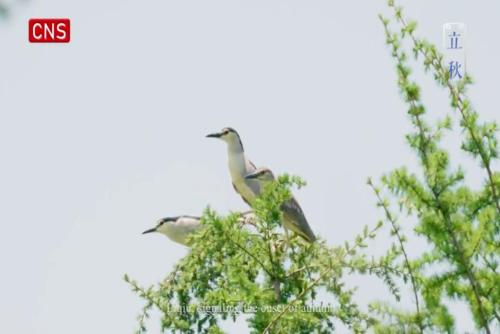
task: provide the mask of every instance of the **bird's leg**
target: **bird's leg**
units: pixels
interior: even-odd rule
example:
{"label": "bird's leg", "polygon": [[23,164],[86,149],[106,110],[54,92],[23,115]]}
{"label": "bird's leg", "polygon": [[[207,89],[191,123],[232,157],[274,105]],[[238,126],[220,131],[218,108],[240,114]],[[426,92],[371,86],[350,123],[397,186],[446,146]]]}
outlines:
{"label": "bird's leg", "polygon": [[[290,246],[290,238],[288,229],[284,227],[285,235],[285,247],[284,254],[286,254],[289,247],[291,248],[291,251],[294,256],[296,255],[295,250],[293,246],[294,245]],[[295,237],[295,235],[291,237]]]}
{"label": "bird's leg", "polygon": [[287,251],[289,246],[289,238],[288,229],[284,227],[285,237],[285,246],[284,253],[286,254]]}
{"label": "bird's leg", "polygon": [[277,279],[276,278],[273,282],[274,291],[275,295],[276,302],[280,302],[281,298],[281,294],[280,281]]}
{"label": "bird's leg", "polygon": [[[294,255],[292,256],[296,256],[295,249],[293,245],[289,246],[291,247],[291,253]],[[294,233],[294,236],[293,234],[292,238],[296,238],[297,236],[298,235]]]}

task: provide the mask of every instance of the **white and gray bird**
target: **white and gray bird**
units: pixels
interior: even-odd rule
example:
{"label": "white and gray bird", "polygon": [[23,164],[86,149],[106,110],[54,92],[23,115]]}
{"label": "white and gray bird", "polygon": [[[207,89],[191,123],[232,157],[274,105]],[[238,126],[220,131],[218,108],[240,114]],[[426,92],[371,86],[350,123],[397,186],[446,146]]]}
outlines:
{"label": "white and gray bird", "polygon": [[[288,229],[296,233],[309,242],[314,242],[316,238],[306,219],[302,209],[296,199],[293,197],[281,204],[281,209],[283,216],[282,224],[286,231]],[[270,183],[275,179],[274,175],[270,169],[265,167],[261,167],[246,176],[245,179],[250,180],[258,180],[262,189],[269,183]]]}
{"label": "white and gray bird", "polygon": [[164,218],[160,219],[155,227],[147,230],[142,233],[144,234],[156,232],[166,235],[169,239],[175,242],[183,245],[188,246],[187,240],[186,240],[188,236],[198,230],[201,226],[200,217],[184,215],[183,216],[169,217]]}
{"label": "white and gray bird", "polygon": [[255,165],[246,157],[241,139],[238,133],[233,129],[229,127],[225,127],[220,132],[207,135],[206,137],[213,138],[217,138],[222,140],[227,143],[228,165],[230,174],[235,191],[239,194],[248,205],[252,206],[253,203],[256,197],[261,191],[259,180],[245,179],[246,175],[253,173],[256,169]]}
{"label": "white and gray bird", "polygon": [[[156,232],[166,235],[170,240],[183,245],[188,246],[187,237],[198,230],[201,226],[201,218],[196,216],[183,215],[181,216],[161,218],[155,227],[145,231],[141,234],[146,234]],[[252,210],[240,213],[238,220],[241,224],[252,224],[256,217]]]}

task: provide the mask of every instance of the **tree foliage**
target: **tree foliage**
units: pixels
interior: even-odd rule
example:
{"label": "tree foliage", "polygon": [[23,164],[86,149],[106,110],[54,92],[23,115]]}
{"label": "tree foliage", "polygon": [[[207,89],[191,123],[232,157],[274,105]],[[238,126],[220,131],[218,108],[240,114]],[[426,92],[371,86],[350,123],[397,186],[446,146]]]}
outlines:
{"label": "tree foliage", "polygon": [[[290,186],[304,184],[299,178],[284,175],[268,187],[254,205],[254,211],[257,217],[247,226],[242,226],[238,212],[222,218],[208,208],[202,218],[203,229],[191,238],[193,246],[189,254],[179,262],[173,272],[158,286],[143,289],[127,277],[126,279],[142,297],[148,301],[141,318],[141,331],[145,331],[144,321],[150,308],[154,306],[163,312],[162,325],[164,329],[192,332],[220,333],[219,321],[229,318],[235,320],[245,313],[250,314],[247,320],[249,328],[254,332],[309,332],[330,333],[334,327],[333,319],[337,319],[358,332],[362,332],[372,324],[372,319],[360,310],[352,298],[354,291],[346,287],[343,278],[345,272],[355,270],[365,272],[370,271],[381,275],[385,275],[383,266],[368,260],[359,251],[365,247],[367,240],[374,237],[381,224],[370,231],[366,228],[356,239],[354,243],[339,247],[329,248],[324,241],[309,244],[298,238],[292,238],[288,246],[282,234],[277,232],[281,214],[279,206],[291,196]],[[336,304],[316,311],[307,308],[316,297],[320,288],[336,296]]]}
{"label": "tree foliage", "polygon": [[[452,333],[456,331],[455,319],[448,306],[448,300],[459,300],[467,304],[478,330],[491,334],[500,326],[500,277],[498,268],[500,257],[500,175],[492,166],[498,155],[496,122],[482,122],[465,91],[472,82],[468,74],[458,83],[451,82],[442,56],[434,44],[416,36],[416,22],[407,20],[394,1],[387,1],[393,18],[380,17],[388,46],[396,65],[397,81],[412,127],[405,140],[418,159],[418,169],[413,171],[404,166],[391,170],[377,182],[368,181],[383,216],[381,221],[365,228],[353,241],[331,248],[322,239],[310,245],[299,238],[292,238],[288,247],[280,230],[280,205],[291,196],[290,188],[305,185],[299,178],[283,175],[266,188],[253,207],[257,218],[243,226],[236,212],[224,218],[208,208],[202,218],[203,229],[191,237],[193,246],[187,256],[179,261],[172,272],[158,285],[145,288],[127,276],[126,280],[146,303],[140,316],[138,333],[146,332],[146,322],[153,307],[162,313],[161,323],[163,331],[221,333],[221,321],[244,319],[252,333],[331,333],[340,323],[357,333],[372,331],[378,333]],[[431,122],[427,114],[428,108],[421,99],[421,88],[413,78],[408,54],[412,54],[418,64],[435,79],[436,84],[448,92],[452,112],[444,111],[441,121]],[[442,137],[457,130],[462,137],[461,150],[477,161],[484,174],[483,186],[475,190],[468,181],[466,171],[451,159]],[[387,299],[359,306],[355,299],[356,290],[347,284],[353,272],[382,280],[390,293]],[[369,256],[369,243],[384,228],[389,229],[393,243],[381,257]],[[424,239],[428,246],[422,253],[410,256],[403,224],[411,224],[411,237]],[[402,287],[411,289],[414,309],[410,310],[398,307]],[[308,309],[308,305],[326,302],[324,296],[328,296],[328,308]]]}

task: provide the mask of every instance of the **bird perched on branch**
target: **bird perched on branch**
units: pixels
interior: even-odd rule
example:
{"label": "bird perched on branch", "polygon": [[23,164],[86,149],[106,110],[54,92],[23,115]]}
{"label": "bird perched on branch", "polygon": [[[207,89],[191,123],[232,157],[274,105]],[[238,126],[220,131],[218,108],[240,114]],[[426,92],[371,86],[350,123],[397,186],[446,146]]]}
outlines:
{"label": "bird perched on branch", "polygon": [[245,179],[246,175],[253,173],[256,169],[255,165],[246,157],[241,139],[238,133],[233,128],[227,127],[218,132],[207,135],[208,138],[217,138],[223,141],[227,144],[228,164],[233,186],[235,190],[250,207],[261,190],[260,184],[257,180]]}
{"label": "bird perched on branch", "polygon": [[[183,215],[181,216],[161,218],[155,227],[145,231],[141,234],[146,234],[155,232],[163,234],[167,236],[171,240],[182,245],[189,246],[187,242],[187,237],[202,227],[201,222],[201,218],[196,216]],[[238,220],[238,222],[244,225],[247,224],[252,224],[256,218],[252,210],[240,213]]]}
{"label": "bird perched on branch", "polygon": [[[293,197],[283,203],[280,208],[283,215],[282,224],[285,229],[287,240],[288,238],[287,229],[291,230],[299,235],[308,242],[314,242],[316,238],[306,219],[304,214],[300,206],[294,197]],[[261,190],[269,183],[273,182],[275,179],[274,175],[270,169],[265,167],[261,167],[244,177],[247,180],[255,180],[259,181]]]}
{"label": "bird perched on branch", "polygon": [[184,215],[183,216],[169,217],[164,218],[160,219],[155,227],[147,230],[142,233],[145,234],[156,232],[166,235],[169,239],[175,242],[183,245],[188,246],[186,239],[191,234],[198,230],[201,226],[200,217]]}

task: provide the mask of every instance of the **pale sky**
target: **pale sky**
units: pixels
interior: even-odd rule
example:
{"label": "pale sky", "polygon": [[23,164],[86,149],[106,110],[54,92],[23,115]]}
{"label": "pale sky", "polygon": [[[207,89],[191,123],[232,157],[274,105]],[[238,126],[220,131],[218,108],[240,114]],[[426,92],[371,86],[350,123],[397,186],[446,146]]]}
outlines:
{"label": "pale sky", "polygon": [[[207,204],[221,213],[248,208],[233,191],[229,178],[224,144],[203,137],[228,125],[239,131],[249,157],[258,165],[267,165],[277,173],[287,172],[303,176],[309,186],[295,193],[314,231],[333,246],[352,239],[367,224],[373,226],[382,215],[375,207],[375,198],[365,184],[367,176],[377,177],[403,164],[415,167],[415,159],[403,140],[409,127],[405,109],[397,91],[394,67],[376,14],[385,10],[385,1],[283,0],[96,1],[32,0],[15,6],[8,21],[0,22],[0,192],[2,232],[0,236],[0,313],[2,333],[130,333],[137,326],[135,317],[143,304],[122,279],[124,272],[147,286],[162,279],[188,250],[159,235],[141,235],[142,231],[154,225],[159,217],[183,214],[200,214]],[[483,119],[499,121],[498,88],[500,49],[498,45],[500,1],[402,1],[408,15],[419,21],[418,33],[441,46],[441,29],[444,22],[465,22],[468,28],[467,49],[468,69],[476,82],[470,94]],[[68,17],[72,23],[72,41],[66,45],[29,45],[26,22],[33,17]],[[433,116],[442,117],[449,110],[445,91],[436,88],[430,77],[418,74]],[[360,303],[390,296],[376,278],[354,278],[348,283],[360,285]],[[483,177],[475,162],[459,152],[456,138],[448,139],[454,158],[470,170],[467,175],[478,185]],[[454,305],[459,331],[474,330],[461,305]],[[387,229],[372,250],[379,253],[387,244]],[[226,330],[244,332],[244,324],[226,324]],[[416,255],[426,245],[421,241],[413,243],[411,252]],[[157,317],[151,323],[151,334],[158,331]],[[410,299],[404,299],[402,305],[412,307]]]}

